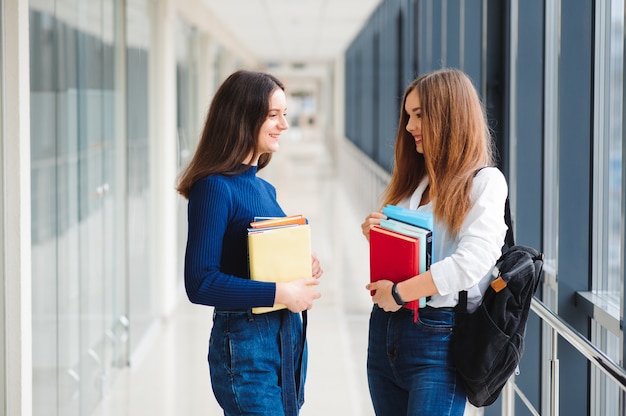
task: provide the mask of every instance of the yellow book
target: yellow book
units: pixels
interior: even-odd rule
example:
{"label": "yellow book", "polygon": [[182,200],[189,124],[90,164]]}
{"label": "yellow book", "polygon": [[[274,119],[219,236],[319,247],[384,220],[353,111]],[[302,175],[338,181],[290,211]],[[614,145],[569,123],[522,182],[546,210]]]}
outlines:
{"label": "yellow book", "polygon": [[[250,276],[252,280],[271,282],[286,282],[312,276],[310,229],[308,224],[275,228],[250,230],[248,236]],[[253,308],[253,313],[264,313],[287,307],[281,304],[276,304],[272,307],[265,307]]]}

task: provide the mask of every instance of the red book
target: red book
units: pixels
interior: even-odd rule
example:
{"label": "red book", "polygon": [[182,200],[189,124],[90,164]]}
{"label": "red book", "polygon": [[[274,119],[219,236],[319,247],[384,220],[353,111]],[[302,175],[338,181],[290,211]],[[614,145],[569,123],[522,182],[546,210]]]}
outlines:
{"label": "red book", "polygon": [[[408,236],[385,229],[378,226],[373,226],[370,231],[370,281],[387,280],[397,283],[405,280],[419,274],[419,260],[420,256],[419,243],[419,238]],[[404,306],[417,312],[418,304],[419,300],[414,300]]]}

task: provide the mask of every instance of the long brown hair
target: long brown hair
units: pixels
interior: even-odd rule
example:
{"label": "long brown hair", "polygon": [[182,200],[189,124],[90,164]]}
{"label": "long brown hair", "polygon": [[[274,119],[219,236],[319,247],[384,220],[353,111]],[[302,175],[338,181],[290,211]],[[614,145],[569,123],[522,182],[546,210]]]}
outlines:
{"label": "long brown hair", "polygon": [[[233,175],[247,168],[241,163],[252,153],[254,159],[258,153],[257,144],[259,131],[268,114],[271,94],[278,88],[285,90],[281,81],[269,74],[243,70],[239,70],[228,77],[218,89],[211,103],[200,140],[194,156],[179,178],[177,191],[187,199],[193,185],[197,180],[212,174],[220,174]],[[258,170],[265,168],[271,159],[271,153],[261,154],[258,163]]]}
{"label": "long brown hair", "polygon": [[[462,71],[454,69],[441,69],[421,76],[412,82],[405,90],[395,144],[395,162],[391,180],[384,194],[383,199],[385,204],[395,204],[410,196],[427,174],[429,178],[430,197],[433,202],[433,210],[435,219],[446,224],[453,234],[457,234],[470,208],[470,195],[473,178],[477,169],[494,164],[494,153],[492,141],[485,114],[485,110],[471,81]],[[422,119],[423,155],[416,152],[414,139],[406,129],[409,117],[404,108],[408,94],[415,90],[420,100]]]}

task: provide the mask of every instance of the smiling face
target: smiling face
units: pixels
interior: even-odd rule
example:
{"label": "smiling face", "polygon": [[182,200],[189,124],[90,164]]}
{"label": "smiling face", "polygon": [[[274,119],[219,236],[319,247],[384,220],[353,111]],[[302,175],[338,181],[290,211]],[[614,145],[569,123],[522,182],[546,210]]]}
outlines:
{"label": "smiling face", "polygon": [[257,141],[258,151],[259,156],[262,154],[276,152],[279,148],[279,140],[281,133],[289,127],[286,117],[286,96],[282,89],[278,88],[270,95],[269,104],[269,110],[267,116],[260,129]]}
{"label": "smiling face", "polygon": [[408,116],[406,130],[411,134],[415,141],[415,145],[417,153],[423,154],[422,133],[422,112],[420,100],[416,89],[413,89],[406,97],[405,106],[404,110]]}

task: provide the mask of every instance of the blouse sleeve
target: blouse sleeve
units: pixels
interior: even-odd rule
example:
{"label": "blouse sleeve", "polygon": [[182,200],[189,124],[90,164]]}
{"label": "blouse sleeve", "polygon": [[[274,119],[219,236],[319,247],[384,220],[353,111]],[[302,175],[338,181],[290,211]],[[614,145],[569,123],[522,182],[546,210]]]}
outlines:
{"label": "blouse sleeve", "polygon": [[499,169],[481,169],[474,179],[471,195],[472,206],[465,220],[457,237],[458,243],[456,250],[450,255],[431,265],[432,277],[440,295],[444,296],[468,289],[479,283],[490,271],[500,256],[507,228],[504,219],[504,209],[508,191],[505,179]]}
{"label": "blouse sleeve", "polygon": [[222,244],[229,222],[233,203],[229,187],[217,180],[206,178],[195,183],[189,196],[188,211],[188,236],[185,259],[185,287],[189,300],[194,303],[226,308],[241,309],[262,306],[272,306],[275,298],[275,283],[253,281],[221,272]]}

